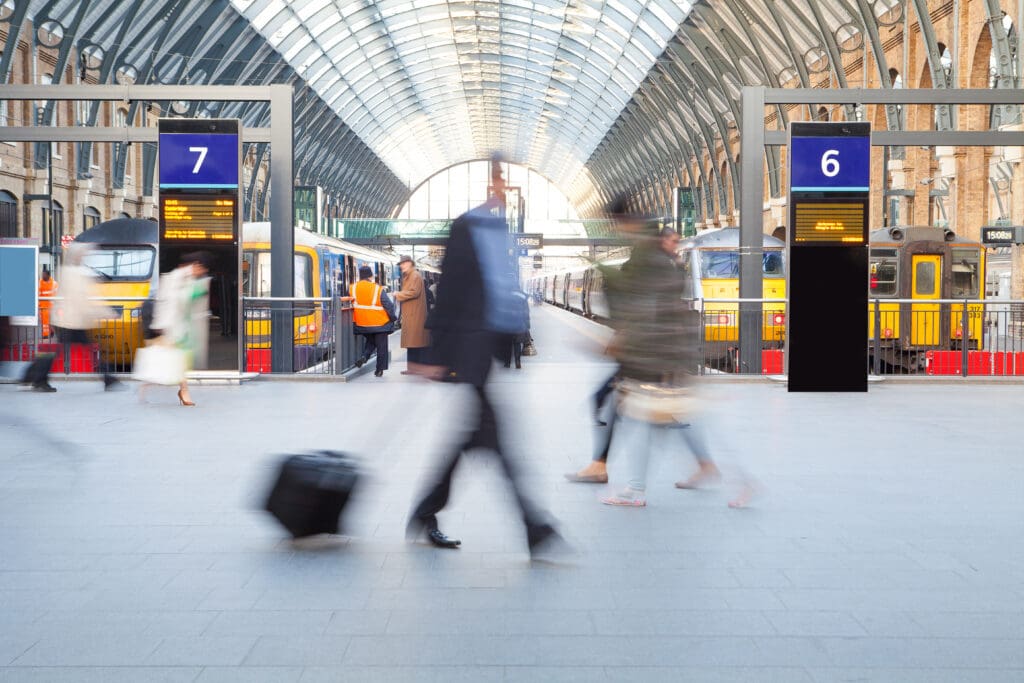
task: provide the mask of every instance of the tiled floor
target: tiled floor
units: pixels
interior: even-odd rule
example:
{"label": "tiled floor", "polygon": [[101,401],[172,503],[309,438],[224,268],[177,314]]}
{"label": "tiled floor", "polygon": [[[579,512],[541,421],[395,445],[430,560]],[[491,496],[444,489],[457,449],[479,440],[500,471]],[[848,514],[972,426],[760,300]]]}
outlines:
{"label": "tiled floor", "polygon": [[[452,507],[441,516],[443,529],[463,539],[463,550],[445,552],[403,541],[404,521],[419,484],[460,416],[461,390],[400,377],[401,361],[381,380],[366,375],[351,383],[261,381],[237,387],[196,387],[194,409],[177,407],[172,390],[156,391],[145,406],[130,392],[104,394],[99,383],[57,382],[60,392],[43,396],[0,385],[0,681],[899,681],[1024,681],[1024,387],[1007,385],[873,384],[868,395],[787,394],[781,384],[717,383],[708,393],[710,441],[728,475],[721,490],[683,493],[671,486],[693,463],[671,442],[653,463],[647,509],[612,509],[597,503],[600,487],[568,484],[561,475],[589,459],[593,442],[586,397],[608,369],[588,351],[600,347],[602,328],[545,307],[533,313],[539,355],[497,378],[494,388],[508,425],[509,444],[528,467],[527,485],[555,516],[576,553],[559,565],[530,565],[509,493],[492,460],[475,456],[459,470]],[[295,548],[259,507],[275,465],[283,452],[325,447],[353,451],[363,460],[368,479],[346,520],[351,537],[310,547]],[[755,477],[764,493],[749,510],[727,509],[727,493],[745,470]],[[613,454],[613,475],[622,476],[624,454]]]}

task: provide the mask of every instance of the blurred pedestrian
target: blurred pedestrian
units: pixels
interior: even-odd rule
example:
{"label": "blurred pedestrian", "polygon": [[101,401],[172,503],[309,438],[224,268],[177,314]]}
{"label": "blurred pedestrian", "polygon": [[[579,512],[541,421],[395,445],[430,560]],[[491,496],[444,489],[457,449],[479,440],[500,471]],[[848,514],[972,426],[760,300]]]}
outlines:
{"label": "blurred pedestrian", "polygon": [[499,160],[491,162],[494,194],[488,201],[457,218],[452,225],[444,258],[436,305],[429,325],[439,361],[446,369],[442,376],[471,388],[477,407],[470,432],[460,436],[457,445],[442,458],[437,472],[413,510],[407,530],[409,537],[425,533],[433,545],[446,548],[458,548],[462,542],[440,532],[437,515],[448,503],[453,474],[463,454],[475,448],[487,449],[497,457],[512,487],[525,527],[531,557],[536,559],[556,545],[560,537],[538,508],[527,497],[514,461],[506,452],[499,429],[498,415],[485,387],[502,337],[518,331],[519,305],[513,294],[518,288],[510,248],[508,228],[503,216],[505,186]]}
{"label": "blurred pedestrian", "polygon": [[48,267],[44,265],[38,288],[39,298],[39,311],[43,338],[49,338],[52,332],[51,325],[51,309],[53,305],[52,297],[57,296],[58,290],[58,283],[52,277]]}
{"label": "blurred pedestrian", "polygon": [[211,257],[205,252],[193,252],[183,256],[181,265],[160,278],[152,325],[156,337],[136,353],[134,374],[143,384],[139,392],[140,400],[144,400],[145,390],[149,384],[176,385],[180,388],[177,393],[180,405],[194,408],[187,381],[187,372],[205,357],[207,350],[204,345],[208,335],[210,279],[207,275]]}
{"label": "blurred pedestrian", "polygon": [[354,333],[365,338],[362,355],[356,361],[356,367],[362,367],[375,352],[377,357],[374,375],[380,378],[389,365],[388,337],[394,330],[395,311],[394,303],[385,291],[383,287],[375,282],[373,270],[366,265],[359,268],[360,281],[350,286],[350,295],[341,299],[345,301],[353,301]]}
{"label": "blurred pedestrian", "polygon": [[96,347],[90,337],[90,332],[98,328],[101,319],[120,318],[114,311],[97,301],[101,293],[98,286],[97,271],[86,263],[91,250],[90,246],[72,241],[67,248],[62,273],[63,284],[61,300],[54,310],[53,323],[59,330],[59,338],[65,349],[65,358],[70,358],[71,347],[77,344],[89,348],[102,375],[105,390],[121,388],[120,382],[111,374],[105,351]]}
{"label": "blurred pedestrian", "polygon": [[399,266],[402,273],[401,289],[393,296],[401,305],[401,347],[407,349],[407,369],[401,374],[421,374],[425,368],[425,360],[424,355],[430,343],[429,333],[425,328],[428,310],[428,299],[422,276],[415,266],[413,259],[408,255],[400,257]]}
{"label": "blurred pedestrian", "polygon": [[525,293],[517,291],[512,293],[518,302],[519,312],[519,319],[518,326],[522,329],[508,337],[504,347],[501,359],[505,368],[509,368],[514,360],[516,370],[522,368],[521,362],[524,346],[532,340],[530,333],[530,323],[529,300]]}

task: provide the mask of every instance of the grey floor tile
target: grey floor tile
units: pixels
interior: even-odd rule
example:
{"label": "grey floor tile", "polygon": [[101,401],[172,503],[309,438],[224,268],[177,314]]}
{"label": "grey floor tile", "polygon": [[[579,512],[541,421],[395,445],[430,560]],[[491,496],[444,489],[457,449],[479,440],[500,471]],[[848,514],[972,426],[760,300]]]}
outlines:
{"label": "grey floor tile", "polygon": [[343,667],[307,667],[300,680],[301,683],[494,683],[501,683],[504,679],[504,671],[502,667],[496,666],[485,667],[469,666],[427,667],[374,666],[347,666]]}
{"label": "grey floor tile", "polygon": [[198,637],[167,637],[147,660],[148,664],[168,666],[185,666],[194,665],[211,666],[218,665],[225,666],[241,664],[256,643],[256,638],[251,636],[216,636],[205,635]]}
{"label": "grey floor tile", "polygon": [[681,667],[606,667],[606,680],[615,683],[634,683],[639,680],[648,683],[677,683],[681,681],[697,683],[747,683],[751,681],[762,683],[812,683],[812,678],[804,669],[797,667]]}
{"label": "grey floor tile", "polygon": [[4,683],[191,683],[200,675],[201,667],[156,667],[122,666],[107,667],[95,666],[75,666],[73,667],[46,667],[0,668],[0,680]]}
{"label": "grey floor tile", "polygon": [[80,632],[73,634],[66,634],[58,638],[49,637],[40,639],[28,650],[14,660],[13,664],[19,666],[98,666],[143,665],[163,640],[152,636],[121,634],[115,635],[91,632]]}
{"label": "grey floor tile", "polygon": [[251,666],[336,666],[346,661],[346,654],[351,639],[346,636],[289,637],[279,636],[261,636],[248,654],[244,663]]}
{"label": "grey floor tile", "polygon": [[265,667],[235,666],[229,667],[205,666],[194,683],[296,683],[303,675],[303,667]]}
{"label": "grey floor tile", "polygon": [[778,635],[789,636],[847,636],[853,637],[869,635],[864,627],[848,613],[844,612],[812,611],[772,611],[764,613],[764,617],[771,623]]}
{"label": "grey floor tile", "polygon": [[318,636],[323,634],[332,617],[332,611],[265,611],[247,610],[245,611],[228,611],[216,613],[203,632],[203,637],[218,636],[250,636],[272,635],[301,637],[306,636]]}
{"label": "grey floor tile", "polygon": [[808,667],[814,683],[849,683],[853,681],[868,683],[1020,683],[1024,678],[1024,669],[958,669],[925,667],[917,668],[827,668]]}

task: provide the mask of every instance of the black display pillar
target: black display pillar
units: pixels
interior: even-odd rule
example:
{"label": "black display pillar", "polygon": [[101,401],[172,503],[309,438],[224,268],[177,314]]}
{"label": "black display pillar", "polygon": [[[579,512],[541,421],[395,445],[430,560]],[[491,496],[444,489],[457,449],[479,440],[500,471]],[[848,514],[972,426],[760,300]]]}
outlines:
{"label": "black display pillar", "polygon": [[870,126],[866,123],[794,123],[790,127],[789,164],[790,172],[788,262],[788,284],[789,306],[787,338],[788,391],[867,391],[868,197],[870,182]]}

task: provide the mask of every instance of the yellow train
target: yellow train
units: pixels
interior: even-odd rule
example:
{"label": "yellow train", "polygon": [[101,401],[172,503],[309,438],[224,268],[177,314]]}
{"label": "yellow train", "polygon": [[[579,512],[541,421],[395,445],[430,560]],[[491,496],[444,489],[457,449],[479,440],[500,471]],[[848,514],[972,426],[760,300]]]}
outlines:
{"label": "yellow train", "polygon": [[967,329],[964,325],[964,300],[982,300],[985,294],[985,247],[982,243],[957,236],[951,230],[935,227],[893,227],[874,231],[870,234],[868,336],[871,356],[890,366],[912,371],[923,369],[926,351],[939,350],[977,349],[982,347],[984,304],[967,302]]}
{"label": "yellow train", "polygon": [[[99,277],[99,295],[107,299],[116,316],[101,321],[94,335],[108,361],[120,370],[129,369],[136,350],[143,344],[142,305],[158,285],[158,224],[153,221],[137,219],[117,219],[102,223],[81,233],[75,240],[92,245],[85,262]],[[374,271],[378,282],[393,289],[399,280],[398,257],[331,238],[295,229],[294,296],[304,298],[333,297],[347,291],[348,285],[356,281],[359,267],[368,264]],[[244,223],[243,228],[243,251],[242,295],[249,298],[270,297],[270,223]],[[333,321],[324,319],[323,306],[297,305],[293,319],[296,357],[311,362],[326,351]],[[245,318],[246,352],[269,349],[270,339],[269,309],[265,317],[258,305],[248,311]],[[212,296],[210,302],[216,316],[219,312],[220,297]]]}
{"label": "yellow train", "polygon": [[[700,301],[703,313],[705,363],[713,368],[734,372],[737,361],[737,346],[739,338],[739,273],[740,269],[739,228],[731,227],[703,231],[681,242],[681,263],[694,298]],[[762,242],[763,251],[762,262],[762,323],[761,330],[762,348],[766,350],[782,349],[785,338],[786,316],[786,300],[785,242],[765,233]],[[763,359],[776,371],[782,371],[772,363],[781,363],[781,354],[775,354],[779,357],[773,360]]]}

